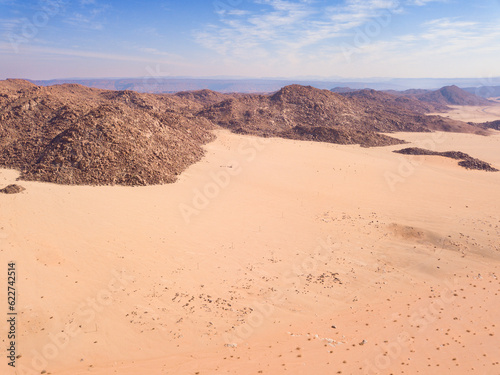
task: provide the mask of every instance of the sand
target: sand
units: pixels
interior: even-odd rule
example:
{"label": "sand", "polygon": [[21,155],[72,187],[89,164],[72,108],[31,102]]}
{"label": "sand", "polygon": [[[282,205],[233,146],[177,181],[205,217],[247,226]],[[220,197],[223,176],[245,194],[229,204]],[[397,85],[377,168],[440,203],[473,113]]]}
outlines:
{"label": "sand", "polygon": [[[207,157],[187,170],[174,185],[143,187],[72,187],[21,181],[27,191],[10,196],[0,196],[0,243],[1,285],[6,286],[7,262],[16,260],[18,301],[17,373],[7,366],[5,355],[0,364],[1,374],[170,374],[499,374],[500,323],[499,319],[500,265],[500,173],[465,170],[453,160],[435,156],[405,156],[390,152],[402,146],[369,148],[243,136],[220,131],[217,140],[206,146]],[[500,168],[500,131],[489,137],[466,134],[437,133],[421,134],[399,133],[394,136],[410,141],[408,145],[441,151],[460,150]],[[17,172],[0,170],[1,187],[15,181]],[[8,347],[6,325],[1,326],[0,336],[4,347]]]}
{"label": "sand", "polygon": [[448,117],[457,120],[468,122],[480,123],[484,122],[493,121],[500,119],[500,100],[489,99],[498,103],[490,106],[449,106],[451,110],[445,113],[435,113],[435,115],[439,115],[444,117]]}

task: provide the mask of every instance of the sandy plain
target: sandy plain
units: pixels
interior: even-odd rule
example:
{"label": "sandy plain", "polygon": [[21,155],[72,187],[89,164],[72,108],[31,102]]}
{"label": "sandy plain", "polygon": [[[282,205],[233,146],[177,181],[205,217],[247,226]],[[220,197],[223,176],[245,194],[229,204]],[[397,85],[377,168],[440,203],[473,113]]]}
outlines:
{"label": "sandy plain", "polygon": [[[19,181],[27,190],[17,195],[0,195],[0,263],[4,269],[0,281],[6,287],[7,262],[17,262],[17,369],[7,367],[7,349],[0,364],[1,374],[149,374],[500,374],[500,318],[500,199],[498,195],[500,173],[465,170],[456,161],[436,156],[406,156],[390,152],[402,146],[368,148],[243,136],[220,131],[217,140],[206,146],[207,157],[187,170],[174,185],[142,187],[74,187]],[[396,133],[412,145],[441,151],[460,150],[500,168],[500,131],[488,137],[449,133]],[[18,172],[0,169],[0,185],[14,182]],[[0,333],[3,347],[8,347],[7,326],[3,324]]]}
{"label": "sandy plain", "polygon": [[[489,106],[450,106],[451,110],[445,113],[434,113],[440,115],[462,121],[467,122],[473,122],[478,123],[498,120],[500,117],[500,105],[493,105]],[[500,99],[491,98],[490,100],[500,104]]]}

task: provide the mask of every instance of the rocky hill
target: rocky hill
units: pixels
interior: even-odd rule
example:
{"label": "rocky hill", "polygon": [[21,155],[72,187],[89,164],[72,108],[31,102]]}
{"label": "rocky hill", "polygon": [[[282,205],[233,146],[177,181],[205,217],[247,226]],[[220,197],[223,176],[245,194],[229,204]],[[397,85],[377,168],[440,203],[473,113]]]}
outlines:
{"label": "rocky hill", "polygon": [[496,121],[487,122],[479,124],[475,124],[478,126],[483,126],[486,128],[497,130],[499,130],[500,132],[500,120],[496,120]]}
{"label": "rocky hill", "polygon": [[452,86],[446,86],[436,91],[429,93],[417,95],[417,99],[427,102],[436,103],[447,105],[490,105],[490,102],[473,94],[461,89],[454,85]]}
{"label": "rocky hill", "polygon": [[500,86],[482,86],[478,87],[469,87],[462,89],[470,93],[478,96],[484,98],[496,98],[500,97]]}
{"label": "rocky hill", "polygon": [[80,184],[103,185],[111,184],[132,185],[158,184],[172,182],[189,165],[201,159],[203,152],[202,145],[214,138],[210,131],[213,127],[210,121],[192,116],[190,103],[182,100],[158,95],[143,95],[128,91],[108,91],[92,89],[77,85],[67,85],[40,87],[21,81],[0,81],[0,165],[21,170],[23,179],[53,182],[64,184]]}
{"label": "rocky hill", "polygon": [[447,106],[436,103],[422,101],[413,96],[399,95],[394,95],[393,93],[373,90],[369,89],[365,89],[363,90],[353,90],[355,91],[341,93],[343,96],[361,101],[366,104],[372,107],[377,107],[383,110],[390,110],[397,113],[406,112],[415,112],[423,114],[447,109]]}
{"label": "rocky hill", "polygon": [[363,90],[364,89],[355,89],[348,87],[343,86],[339,86],[329,90],[335,93],[341,94],[350,93]]}
{"label": "rocky hill", "polygon": [[202,105],[202,106],[214,104],[218,103],[231,97],[232,95],[228,94],[224,94],[210,90],[204,89],[205,90],[189,91],[184,91],[176,93],[175,96],[180,98],[189,100]]}
{"label": "rocky hill", "polygon": [[397,95],[413,98],[425,103],[428,103],[435,106],[437,110],[443,109],[446,110],[448,105],[491,105],[493,103],[481,97],[460,88],[454,85],[450,86],[446,86],[434,91],[426,90],[408,90],[400,92],[393,91],[390,93]]}
{"label": "rocky hill", "polygon": [[[312,133],[319,134],[321,128],[325,130],[330,129],[336,130],[335,143],[360,143],[366,146],[384,145],[380,138],[375,143],[370,141],[371,136],[377,132],[414,131],[427,131],[434,130],[468,132],[481,132],[476,126],[436,116],[427,116],[412,110],[408,102],[414,102],[414,106],[420,109],[426,107],[411,99],[399,98],[372,90],[366,90],[340,95],[331,91],[295,85],[283,87],[273,95],[246,95],[239,97],[234,97],[204,108],[199,114],[221,126],[240,133],[291,138],[295,139],[299,133],[306,139],[315,138]],[[355,132],[362,132],[367,135],[365,142],[353,141],[359,136],[354,137]],[[387,137],[385,144],[393,144],[394,140]],[[343,140],[341,135],[344,135],[352,141]]]}
{"label": "rocky hill", "polygon": [[21,80],[0,81],[0,166],[21,170],[21,179],[71,184],[108,185],[147,185],[173,182],[180,173],[203,156],[203,145],[215,138],[211,130],[222,127],[238,133],[344,144],[359,144],[366,147],[397,144],[403,142],[380,132],[439,130],[465,132],[485,132],[482,127],[436,116],[422,115],[424,107],[413,99],[401,98],[370,90],[340,95],[330,91],[295,85],[287,86],[270,95],[242,94],[222,94],[208,90],[170,94],[140,94],[129,90],[113,91],[94,89],[74,84],[67,84],[43,87]]}

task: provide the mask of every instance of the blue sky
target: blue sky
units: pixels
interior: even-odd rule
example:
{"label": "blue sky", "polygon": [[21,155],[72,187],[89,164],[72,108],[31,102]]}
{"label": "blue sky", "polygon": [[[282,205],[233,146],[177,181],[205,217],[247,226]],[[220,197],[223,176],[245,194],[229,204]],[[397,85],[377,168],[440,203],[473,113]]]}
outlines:
{"label": "blue sky", "polygon": [[485,77],[500,76],[500,0],[293,0],[185,0],[181,1],[47,0],[0,0],[0,79],[11,77],[38,79],[81,77],[215,76],[264,77]]}

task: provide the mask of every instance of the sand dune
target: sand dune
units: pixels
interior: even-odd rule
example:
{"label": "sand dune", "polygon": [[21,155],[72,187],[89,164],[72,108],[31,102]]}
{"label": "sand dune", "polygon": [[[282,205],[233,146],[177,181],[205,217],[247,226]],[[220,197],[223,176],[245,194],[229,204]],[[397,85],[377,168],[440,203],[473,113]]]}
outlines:
{"label": "sand dune", "polygon": [[[245,136],[220,131],[217,140],[206,146],[207,156],[183,173],[176,184],[145,187],[73,187],[23,181],[24,193],[0,197],[0,258],[4,266],[13,259],[18,264],[18,374],[76,375],[81,374],[388,374],[392,373],[499,374],[500,331],[498,318],[500,282],[500,219],[498,190],[500,174],[462,169],[455,161],[435,156],[406,156],[390,152],[402,146],[369,148]],[[460,150],[500,168],[500,133],[489,137],[449,133],[396,133],[411,145],[439,151]],[[14,182],[17,172],[0,170],[1,186]],[[15,374],[3,360],[1,374]],[[5,347],[6,330],[3,324],[0,334]],[[2,285],[6,285],[6,272],[2,272]]]}

